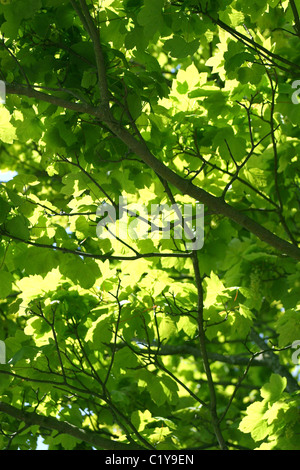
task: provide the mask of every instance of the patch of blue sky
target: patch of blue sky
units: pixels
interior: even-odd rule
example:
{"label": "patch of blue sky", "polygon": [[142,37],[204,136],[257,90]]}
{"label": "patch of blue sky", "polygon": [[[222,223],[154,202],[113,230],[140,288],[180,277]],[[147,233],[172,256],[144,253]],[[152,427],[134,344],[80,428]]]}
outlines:
{"label": "patch of blue sky", "polygon": [[4,171],[0,170],[0,182],[2,183],[7,182],[14,178],[18,173],[15,171]]}

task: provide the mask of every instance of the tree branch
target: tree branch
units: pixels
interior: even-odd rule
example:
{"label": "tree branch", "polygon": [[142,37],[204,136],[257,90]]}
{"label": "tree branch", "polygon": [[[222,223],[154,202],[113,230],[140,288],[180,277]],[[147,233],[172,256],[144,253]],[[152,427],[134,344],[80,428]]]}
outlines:
{"label": "tree branch", "polygon": [[299,14],[297,8],[297,7],[294,0],[290,0],[290,3],[294,17],[295,24],[294,27],[298,36],[300,37],[300,23]]}
{"label": "tree branch", "polygon": [[191,181],[187,180],[170,169],[150,152],[145,142],[138,141],[125,129],[118,124],[110,121],[108,125],[113,132],[137,155],[160,176],[178,189],[184,194],[189,196],[207,206],[210,210],[229,218],[233,221],[258,237],[262,241],[266,243],[282,253],[300,261],[300,249],[296,246],[277,236],[252,219],[237,210],[223,200],[194,185]]}
{"label": "tree branch", "polygon": [[197,290],[197,295],[198,322],[199,340],[201,353],[204,367],[207,379],[210,398],[210,407],[211,419],[214,432],[221,450],[227,450],[227,446],[222,434],[219,424],[219,420],[217,412],[217,401],[214,384],[210,367],[210,365],[207,353],[206,344],[204,325],[203,312],[203,286],[202,284],[203,280],[201,276],[199,267],[197,251],[193,253],[193,258],[192,258],[195,277],[195,281]]}
{"label": "tree branch", "polygon": [[[271,58],[276,60],[287,65],[292,69],[289,70],[284,68],[285,71],[293,72],[296,68],[296,70],[300,69],[300,66],[296,63],[290,61],[282,57],[277,54],[270,51],[263,46],[254,41],[254,39],[250,38],[243,34],[237,31],[219,19],[214,18],[206,12],[201,12],[208,17],[209,17],[212,22],[235,37],[243,42],[247,46],[257,51],[257,48],[263,54],[265,58]],[[273,63],[276,67],[283,68],[275,63]]]}
{"label": "tree branch", "polygon": [[6,94],[13,94],[25,96],[49,103],[62,108],[71,110],[79,113],[88,114],[99,117],[101,116],[104,120],[105,115],[99,108],[95,108],[85,103],[73,102],[51,95],[38,91],[31,87],[26,86],[21,84],[11,83],[6,83]]}
{"label": "tree branch", "polygon": [[7,414],[17,420],[25,423],[30,426],[33,425],[37,425],[43,428],[57,431],[63,434],[67,434],[96,447],[107,450],[144,450],[145,448],[135,444],[127,444],[106,439],[95,433],[83,428],[79,428],[67,422],[60,421],[52,417],[42,416],[34,412],[23,411],[4,402],[0,402],[0,412]]}
{"label": "tree branch", "polygon": [[250,334],[250,338],[255,344],[261,348],[264,356],[264,360],[267,364],[268,368],[270,368],[273,372],[278,374],[287,379],[287,389],[289,393],[292,393],[299,390],[300,388],[297,381],[289,372],[286,367],[281,364],[279,359],[277,355],[267,346],[265,341],[253,328]]}
{"label": "tree branch", "polygon": [[[202,358],[201,352],[199,348],[185,344],[183,345],[163,345],[157,354],[161,356],[168,355],[176,355],[180,356],[185,355],[190,355],[196,358]],[[249,357],[241,355],[224,355],[217,353],[207,351],[207,356],[209,360],[216,362],[220,362],[229,364],[234,365],[247,365],[249,362]],[[268,361],[261,358],[257,358],[252,361],[252,366],[266,366],[270,365]],[[145,352],[152,352],[146,349]]]}
{"label": "tree branch", "polygon": [[106,261],[106,259],[113,260],[128,260],[136,260],[144,258],[154,258],[158,257],[161,258],[165,257],[167,258],[171,257],[182,258],[189,258],[192,254],[183,252],[165,253],[156,252],[148,253],[138,253],[134,256],[128,256],[105,254],[95,254],[82,251],[77,251],[62,247],[35,242],[31,240],[25,240],[18,237],[12,235],[7,232],[0,230],[0,232],[2,235],[14,240],[21,242],[34,247],[49,249],[79,256],[87,258],[97,259]]}
{"label": "tree branch", "polygon": [[76,0],[71,0],[71,4],[77,13],[85,29],[89,35],[93,43],[98,75],[98,83],[102,105],[105,110],[110,113],[109,109],[109,105],[110,95],[108,88],[106,74],[105,61],[101,43],[100,40],[100,34],[91,16],[85,0],[79,0],[81,6],[82,12],[79,8],[75,1]]}

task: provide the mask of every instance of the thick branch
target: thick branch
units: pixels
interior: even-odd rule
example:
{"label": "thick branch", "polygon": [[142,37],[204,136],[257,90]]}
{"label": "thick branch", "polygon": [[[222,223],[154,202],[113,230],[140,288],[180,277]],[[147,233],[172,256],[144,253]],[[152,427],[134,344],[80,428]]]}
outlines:
{"label": "thick branch", "polygon": [[138,141],[126,130],[115,123],[111,122],[107,124],[113,132],[137,155],[160,176],[168,182],[173,185],[183,193],[204,204],[211,210],[217,213],[229,218],[255,235],[261,240],[280,252],[289,256],[300,261],[300,249],[283,239],[277,236],[244,214],[233,208],[222,199],[212,195],[201,188],[196,186],[191,182],[180,176],[155,157],[149,150],[145,142]]}
{"label": "thick branch", "polygon": [[34,412],[26,412],[10,405],[4,402],[0,402],[0,411],[16,419],[25,423],[30,426],[33,425],[37,425],[43,428],[57,431],[63,434],[67,434],[98,448],[106,450],[144,450],[144,448],[138,445],[131,444],[127,444],[106,439],[97,434],[85,429],[77,427],[67,422],[60,421],[52,417],[42,416]]}
{"label": "thick branch", "polygon": [[290,4],[293,12],[295,23],[294,27],[296,31],[298,36],[300,37],[300,22],[299,15],[296,4],[294,0],[290,0]]}
{"label": "thick branch", "polygon": [[108,88],[106,74],[105,61],[101,43],[100,40],[100,34],[90,13],[85,0],[79,0],[83,13],[85,19],[86,29],[93,43],[95,56],[97,67],[98,78],[98,82],[100,93],[102,106],[109,112],[109,102],[110,94]]}
{"label": "thick branch", "polygon": [[34,98],[38,100],[47,102],[56,106],[64,109],[68,109],[80,113],[84,113],[99,117],[101,114],[104,119],[104,114],[98,107],[97,109],[84,103],[73,102],[51,95],[38,91],[31,87],[19,84],[10,83],[6,83],[6,93],[19,95],[26,96],[30,98]]}
{"label": "thick branch", "polygon": [[[177,345],[164,345],[158,350],[152,350],[151,348],[145,347],[138,352],[145,354],[152,354],[160,356],[192,356],[195,358],[202,358],[201,352],[199,348],[188,344],[181,344]],[[249,362],[249,355],[223,355],[218,353],[207,351],[207,356],[210,361],[217,362],[225,363],[230,365],[247,366]],[[270,362],[264,359],[263,354],[262,355],[254,358],[251,364],[253,366],[270,367]],[[126,348],[126,343],[118,343],[118,349]],[[113,348],[113,344],[110,344],[111,348]],[[139,340],[140,344],[143,341]]]}
{"label": "thick branch", "polygon": [[[197,358],[202,358],[201,352],[199,348],[187,345],[180,345],[176,346],[168,345],[164,345],[157,354],[162,355],[191,355]],[[232,365],[247,365],[249,362],[249,357],[241,355],[224,355],[217,353],[208,351],[207,354],[208,359],[214,362],[219,362],[226,363]],[[254,366],[267,366],[269,363],[262,358],[260,359],[255,359],[252,364]]]}

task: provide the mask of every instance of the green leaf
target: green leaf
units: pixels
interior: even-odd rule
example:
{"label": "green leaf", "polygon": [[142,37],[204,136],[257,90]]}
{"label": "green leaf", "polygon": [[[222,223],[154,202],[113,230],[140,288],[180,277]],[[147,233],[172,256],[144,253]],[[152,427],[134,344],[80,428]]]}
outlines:
{"label": "green leaf", "polygon": [[269,401],[277,401],[281,396],[287,384],[287,379],[284,377],[282,377],[277,374],[272,374],[270,378],[270,381],[262,387],[261,392],[261,396],[265,399]]}
{"label": "green leaf", "polygon": [[239,77],[239,80],[244,84],[251,83],[256,85],[259,84],[262,79],[263,75],[263,70],[261,66],[257,64],[254,64],[250,67],[241,67],[238,73]]}
{"label": "green leaf", "polygon": [[[0,389],[1,393],[6,392],[6,391],[10,386],[12,380],[13,380],[11,376],[10,375],[2,374],[1,371],[4,366],[0,364],[0,372],[1,376],[0,385]],[[2,446],[5,445],[5,441],[2,441]],[[1,442],[0,445],[1,447]]]}
{"label": "green leaf", "polygon": [[27,362],[28,362],[34,358],[38,351],[38,350],[39,349],[28,346],[24,346],[19,350],[17,351],[9,361],[9,364],[13,364],[13,365],[17,363],[23,359],[28,360]]}
{"label": "green leaf", "polygon": [[139,24],[144,27],[144,35],[150,38],[158,31],[163,27],[164,22],[162,14],[162,8],[164,4],[164,0],[144,0],[144,6],[138,14],[137,19]]}
{"label": "green leaf", "polygon": [[100,271],[98,266],[96,262],[92,259],[81,259],[80,255],[75,256],[67,255],[61,264],[59,268],[61,273],[67,278],[71,279],[75,284],[79,283],[83,288],[88,289],[92,287],[95,284],[96,280],[100,275]]}
{"label": "green leaf", "polygon": [[251,433],[251,437],[256,441],[260,441],[264,439],[268,435],[269,429],[268,424],[266,420],[264,420],[264,415],[267,409],[267,405],[266,402],[255,402],[247,407],[247,414],[240,423],[239,428],[243,433]]}
{"label": "green leaf", "polygon": [[6,271],[0,270],[0,297],[1,299],[5,299],[11,292],[12,291],[13,277],[11,273]]}
{"label": "green leaf", "polygon": [[138,95],[130,93],[127,98],[127,103],[130,114],[135,121],[140,115],[142,111],[142,103],[140,98]]}
{"label": "green leaf", "polygon": [[107,342],[108,344],[111,340],[113,335],[112,322],[112,318],[110,314],[102,314],[99,319],[88,332],[86,337],[86,341],[91,340],[92,342],[92,348],[96,349],[101,347],[101,343]]}
{"label": "green leaf", "polygon": [[0,224],[2,224],[6,219],[6,218],[9,213],[11,208],[7,201],[0,197]]}
{"label": "green leaf", "polygon": [[0,104],[0,111],[1,109],[0,118],[0,140],[4,143],[12,144],[13,142],[16,138],[16,131],[14,127],[10,122],[11,118],[11,116],[8,110],[3,107],[5,106]]}
{"label": "green leaf", "polygon": [[162,385],[159,381],[158,379],[153,378],[153,380],[148,382],[148,390],[150,393],[152,399],[157,406],[162,406],[165,402],[167,397],[166,396]]}
{"label": "green leaf", "polygon": [[25,241],[29,239],[30,235],[30,233],[28,227],[29,223],[27,219],[23,216],[22,215],[18,215],[7,221],[5,225],[7,232],[18,239],[25,240]]}
{"label": "green leaf", "polygon": [[247,319],[252,320],[254,317],[254,315],[249,308],[245,305],[242,305],[242,303],[239,307],[239,311],[242,316]]}
{"label": "green leaf", "polygon": [[276,330],[279,335],[279,339],[278,342],[280,347],[284,347],[296,340],[300,339],[300,312],[293,310],[288,310],[276,321]]}
{"label": "green leaf", "polygon": [[95,86],[97,82],[97,78],[96,74],[94,70],[87,70],[89,71],[84,71],[81,83],[81,86],[84,88],[88,88],[92,86]]}
{"label": "green leaf", "polygon": [[188,91],[188,85],[187,81],[184,81],[184,83],[177,83],[177,88],[176,88],[178,92],[178,93],[182,94],[186,94]]}
{"label": "green leaf", "polygon": [[[210,277],[205,280],[206,286],[206,295],[204,303],[204,307],[207,308],[215,304],[218,297],[224,295],[225,288],[222,282],[214,272],[212,272],[210,276]],[[227,295],[226,292],[225,295]]]}
{"label": "green leaf", "polygon": [[188,317],[182,316],[181,316],[177,324],[177,326],[178,330],[182,329],[188,336],[192,338],[195,334],[197,330],[197,324],[196,320],[194,320]]}
{"label": "green leaf", "polygon": [[177,327],[173,320],[171,318],[165,317],[160,321],[159,326],[159,330],[161,338],[162,339],[167,340],[172,338],[172,336],[176,334]]}
{"label": "green leaf", "polygon": [[173,38],[166,41],[164,46],[166,50],[166,51],[170,52],[171,57],[179,58],[188,57],[186,56],[192,55],[196,52],[199,46],[199,41],[196,39],[190,42],[186,42],[185,39],[179,36],[174,36]]}
{"label": "green leaf", "polygon": [[50,442],[49,438],[46,442],[49,444],[51,442],[52,446],[54,443],[55,445],[60,444],[61,444],[64,450],[73,450],[79,442],[79,440],[67,434],[63,434],[50,439],[52,440]]}
{"label": "green leaf", "polygon": [[59,259],[58,254],[54,251],[49,252],[44,249],[35,247],[30,247],[24,255],[20,263],[20,267],[23,267],[29,275],[35,275],[46,274],[52,270],[58,267]]}
{"label": "green leaf", "polygon": [[147,410],[143,412],[139,410],[138,411],[134,411],[131,416],[131,421],[133,425],[137,428],[139,432],[143,431],[148,423],[152,421],[152,417],[151,413]]}

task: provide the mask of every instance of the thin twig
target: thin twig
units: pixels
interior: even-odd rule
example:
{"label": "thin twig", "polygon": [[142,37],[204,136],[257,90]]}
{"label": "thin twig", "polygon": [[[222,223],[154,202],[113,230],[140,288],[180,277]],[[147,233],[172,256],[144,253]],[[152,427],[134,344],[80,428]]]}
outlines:
{"label": "thin twig", "polygon": [[204,366],[205,372],[207,377],[208,385],[210,396],[210,409],[212,424],[213,428],[221,450],[227,450],[227,446],[222,434],[219,424],[219,420],[217,412],[217,401],[214,383],[211,372],[210,365],[207,353],[206,344],[204,325],[203,310],[203,286],[202,284],[203,280],[201,276],[199,267],[198,256],[197,252],[195,251],[192,258],[196,285],[197,289],[198,305],[198,324],[199,338],[200,348]]}

